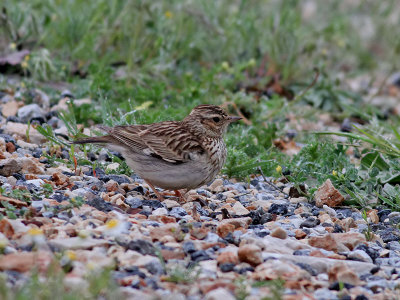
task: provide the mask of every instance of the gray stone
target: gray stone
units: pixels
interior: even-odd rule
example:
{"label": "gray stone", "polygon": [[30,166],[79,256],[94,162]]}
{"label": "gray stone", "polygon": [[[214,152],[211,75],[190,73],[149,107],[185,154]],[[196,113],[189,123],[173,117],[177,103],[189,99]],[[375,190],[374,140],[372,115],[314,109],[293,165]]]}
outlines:
{"label": "gray stone", "polygon": [[399,251],[400,251],[400,243],[397,241],[390,241],[392,242],[388,242],[388,246],[390,250]]}
{"label": "gray stone", "polygon": [[95,247],[107,246],[110,243],[106,240],[101,239],[85,238],[76,237],[73,237],[69,238],[61,238],[50,240],[49,243],[51,245],[62,250],[66,250],[87,249],[91,249]]}
{"label": "gray stone", "polygon": [[218,300],[222,299],[227,300],[234,300],[235,298],[227,289],[223,288],[218,288],[212,290],[205,295],[205,300]]}
{"label": "gray stone", "polygon": [[151,274],[156,275],[162,275],[164,272],[164,268],[160,262],[154,260],[148,263],[144,266]]}
{"label": "gray stone", "polygon": [[35,103],[34,103],[22,107],[18,110],[17,115],[21,120],[21,121],[25,123],[32,119],[33,118],[45,118],[45,112],[41,109],[39,105]]}
{"label": "gray stone", "polygon": [[314,292],[315,299],[333,300],[334,300],[338,299],[337,294],[333,292],[327,288],[320,288]]}
{"label": "gray stone", "polygon": [[21,165],[17,160],[9,158],[9,159],[0,160],[0,175],[4,176],[6,177],[11,176],[15,173],[17,173],[22,170],[22,166]]}
{"label": "gray stone", "polygon": [[130,205],[131,208],[138,208],[142,206],[143,204],[143,200],[140,199],[135,197],[129,196],[125,199],[125,202],[129,205]]}
{"label": "gray stone", "polygon": [[41,188],[41,187],[45,182],[41,179],[31,179],[33,180],[28,180],[27,179],[26,184],[32,184],[36,187]]}
{"label": "gray stone", "polygon": [[180,219],[185,216],[187,215],[187,213],[185,209],[181,207],[173,207],[169,213],[169,215],[174,217],[178,219]]}
{"label": "gray stone", "polygon": [[361,250],[353,250],[355,251],[351,251],[348,255],[348,258],[360,261],[371,263],[373,262],[371,258],[365,251]]}

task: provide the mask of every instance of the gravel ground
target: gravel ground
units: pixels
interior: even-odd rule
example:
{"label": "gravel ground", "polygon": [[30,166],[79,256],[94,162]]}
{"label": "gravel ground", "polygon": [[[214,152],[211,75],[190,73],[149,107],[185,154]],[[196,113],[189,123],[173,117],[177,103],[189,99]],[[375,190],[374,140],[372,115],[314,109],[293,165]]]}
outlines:
{"label": "gravel ground", "polygon": [[[23,105],[9,94],[0,94],[0,106],[2,114],[0,121],[0,183],[3,193],[0,210],[5,217],[0,221],[0,270],[6,274],[10,286],[21,284],[29,279],[29,271],[36,265],[43,273],[57,256],[61,265],[70,267],[65,279],[65,285],[72,287],[85,286],[85,277],[89,270],[106,267],[112,267],[112,275],[126,299],[233,299],[237,297],[248,299],[275,298],[280,292],[283,299],[400,299],[400,293],[397,287],[400,283],[400,233],[397,226],[400,220],[400,213],[383,208],[370,210],[366,219],[357,208],[336,206],[330,200],[342,197],[333,187],[322,189],[316,203],[297,195],[289,184],[277,182],[273,188],[262,176],[254,176],[249,183],[220,177],[211,184],[190,192],[187,203],[180,203],[174,196],[160,203],[146,184],[138,177],[105,173],[118,167],[103,150],[98,154],[90,153],[89,158],[106,167],[93,170],[89,167],[79,167],[76,171],[69,163],[69,149],[49,147],[42,136],[32,127],[29,131],[29,143],[27,138],[28,121],[51,124],[57,133],[66,134],[65,126],[54,112],[64,107],[64,99],[55,107],[50,107],[48,98],[43,92],[36,90],[35,104]],[[31,198],[29,202],[13,199],[16,190],[29,192]],[[60,157],[56,162],[45,157],[48,152]],[[17,208],[13,220],[8,203]],[[284,280],[281,288],[279,279]]]}

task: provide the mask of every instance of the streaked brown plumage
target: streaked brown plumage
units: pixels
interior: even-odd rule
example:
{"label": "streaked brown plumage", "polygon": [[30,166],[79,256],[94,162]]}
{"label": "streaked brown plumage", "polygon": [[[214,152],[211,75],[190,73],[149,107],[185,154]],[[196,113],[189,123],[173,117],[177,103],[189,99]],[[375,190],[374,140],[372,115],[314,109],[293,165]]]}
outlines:
{"label": "streaked brown plumage", "polygon": [[229,124],[242,118],[239,117],[228,116],[221,107],[213,105],[198,105],[183,121],[168,121],[144,125],[133,125],[109,127],[102,126],[98,127],[105,131],[108,135],[82,139],[74,142],[75,144],[94,143],[102,143],[108,149],[120,152],[130,167],[150,185],[161,201],[163,196],[155,190],[154,186],[169,190],[192,189],[196,188],[212,181],[222,168],[226,158],[226,149],[223,137]]}

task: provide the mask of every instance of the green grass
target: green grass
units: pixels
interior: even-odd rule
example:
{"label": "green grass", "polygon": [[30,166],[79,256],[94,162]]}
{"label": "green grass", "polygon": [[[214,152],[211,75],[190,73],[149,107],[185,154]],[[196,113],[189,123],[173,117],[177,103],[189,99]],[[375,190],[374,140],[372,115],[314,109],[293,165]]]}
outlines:
{"label": "green grass", "polygon": [[[0,56],[10,53],[15,49],[32,51],[19,66],[8,71],[21,74],[21,80],[13,85],[7,81],[9,74],[0,75],[0,89],[10,88],[20,92],[17,100],[29,104],[34,100],[29,90],[38,87],[48,94],[53,105],[59,101],[60,91],[67,88],[78,98],[91,98],[92,103],[78,107],[71,101],[68,111],[60,115],[73,139],[83,135],[77,124],[87,127],[100,122],[107,125],[148,123],[166,120],[181,119],[195,106],[203,103],[222,104],[234,115],[239,109],[249,122],[232,125],[227,134],[228,159],[222,172],[230,177],[247,178],[261,168],[265,176],[282,177],[276,168],[281,166],[287,180],[297,187],[306,184],[310,187],[307,194],[310,201],[315,190],[328,178],[347,198],[347,203],[365,209],[382,204],[400,211],[399,182],[400,164],[398,127],[400,120],[396,115],[385,116],[381,109],[370,105],[372,96],[368,93],[373,86],[384,93],[385,78],[399,69],[400,40],[397,34],[400,22],[397,17],[400,6],[397,1],[342,1],[338,0],[316,1],[260,1],[250,0],[228,1],[179,1],[101,0],[95,1],[21,0],[5,0],[0,6]],[[275,148],[273,141],[284,137],[297,124],[292,120],[318,122],[321,113],[328,113],[338,124],[349,116],[367,123],[358,131],[340,135],[348,140],[338,141],[329,137],[299,130],[294,140],[304,146],[298,155],[289,157]],[[72,169],[84,165],[106,167],[86,159],[88,151],[98,151],[92,146],[84,146],[83,153],[77,153],[48,126],[36,128],[48,138],[50,147],[65,147],[70,153],[70,160],[63,160],[52,155],[45,155],[51,164],[65,163]],[[350,88],[349,80],[365,75],[369,82],[365,88],[354,91]],[[181,282],[187,274],[171,271],[171,281]],[[119,173],[130,174],[131,170],[122,162],[112,158],[120,164]],[[10,218],[26,213],[6,206]]]}
{"label": "green grass", "polygon": [[[1,44],[31,51],[30,57],[25,59],[26,65],[21,100],[31,103],[29,88],[39,86],[49,94],[53,104],[58,101],[58,93],[50,84],[56,81],[64,82],[77,98],[90,97],[93,103],[77,107],[71,102],[69,110],[61,115],[72,137],[76,138],[82,135],[76,124],[104,123],[108,125],[146,123],[183,118],[196,104],[207,103],[223,104],[235,115],[237,107],[246,117],[252,125],[236,124],[231,127],[226,138],[229,156],[222,173],[242,178],[254,173],[260,167],[267,176],[277,176],[276,167],[282,166],[291,173],[286,178],[298,186],[306,182],[314,189],[329,177],[344,193],[348,189],[356,194],[381,195],[381,200],[386,198],[381,192],[383,182],[372,168],[367,172],[354,163],[336,143],[316,141],[309,133],[299,132],[296,141],[307,145],[296,157],[289,158],[274,147],[273,140],[283,137],[289,128],[285,118],[292,113],[299,119],[318,120],[317,116],[322,112],[330,113],[339,121],[352,116],[367,120],[376,115],[378,127],[384,127],[379,110],[369,105],[362,93],[349,90],[346,80],[356,75],[368,73],[372,81],[379,74],[388,74],[399,67],[396,57],[400,50],[400,40],[394,37],[400,21],[392,16],[399,6],[395,1],[376,2],[368,1],[350,4],[337,1],[315,2],[312,7],[304,1],[218,1],[184,1],[154,2],[112,0],[108,1],[25,1],[7,0],[4,4]],[[52,145],[68,146],[48,127],[38,128],[41,133],[48,137]],[[67,163],[71,168],[92,162],[78,154]],[[122,162],[119,171],[129,174],[130,170]],[[394,125],[400,123],[395,117],[388,121]],[[56,164],[60,159],[49,157],[50,161]],[[10,48],[4,47],[4,53],[10,52]],[[86,153],[96,148],[84,148]],[[315,78],[315,67],[320,75]],[[333,178],[332,171],[339,173]]]}
{"label": "green grass", "polygon": [[57,267],[58,263],[54,262],[45,274],[41,274],[34,270],[30,276],[28,276],[22,284],[12,287],[7,283],[6,273],[0,274],[0,294],[4,300],[47,300],[54,299],[67,300],[82,299],[86,300],[105,299],[115,299],[119,294],[116,283],[112,281],[110,269],[89,272],[86,276],[83,276],[82,280],[79,284],[71,286],[67,288],[65,284],[65,273]]}

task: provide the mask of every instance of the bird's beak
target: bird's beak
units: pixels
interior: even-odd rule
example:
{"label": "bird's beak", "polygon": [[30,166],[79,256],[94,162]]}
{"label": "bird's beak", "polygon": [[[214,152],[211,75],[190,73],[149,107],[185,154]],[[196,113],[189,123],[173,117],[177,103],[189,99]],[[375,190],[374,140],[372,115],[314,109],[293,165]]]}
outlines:
{"label": "bird's beak", "polygon": [[236,116],[229,116],[229,121],[232,122],[238,121],[242,119],[242,117]]}

